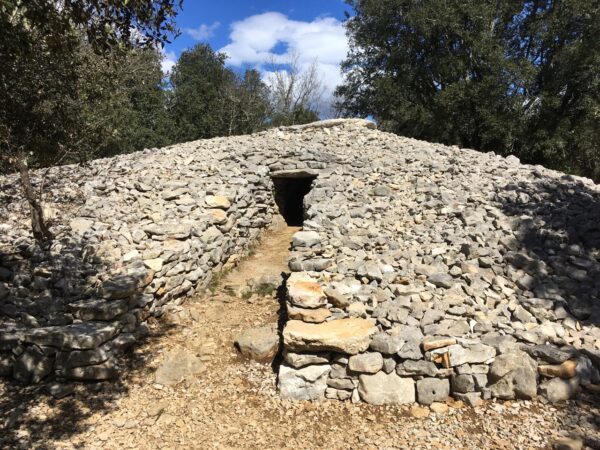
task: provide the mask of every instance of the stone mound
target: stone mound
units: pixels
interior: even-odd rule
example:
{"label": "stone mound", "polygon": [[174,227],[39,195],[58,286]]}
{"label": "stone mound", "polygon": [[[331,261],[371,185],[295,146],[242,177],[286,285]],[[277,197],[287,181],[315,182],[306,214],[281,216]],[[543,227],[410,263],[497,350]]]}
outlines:
{"label": "stone mound", "polygon": [[284,357],[279,383],[283,397],[305,399],[349,399],[380,404],[418,401],[426,405],[452,395],[474,404],[481,398],[529,398],[539,394],[557,402],[599,382],[600,346],[600,188],[589,180],[519,163],[519,159],[424,142],[377,131],[371,123],[359,120],[334,120],[241,136],[203,140],[91,162],[88,166],[61,166],[45,171],[45,206],[56,239],[48,250],[39,248],[31,239],[26,208],[15,175],[0,178],[0,374],[31,383],[47,379],[107,379],[123,368],[120,355],[147,334],[147,321],[209,286],[215,274],[234,265],[273,220],[279,209],[272,178],[311,178],[311,191],[304,197],[303,230],[295,236],[289,266],[293,273],[288,286],[290,322],[284,330]]}

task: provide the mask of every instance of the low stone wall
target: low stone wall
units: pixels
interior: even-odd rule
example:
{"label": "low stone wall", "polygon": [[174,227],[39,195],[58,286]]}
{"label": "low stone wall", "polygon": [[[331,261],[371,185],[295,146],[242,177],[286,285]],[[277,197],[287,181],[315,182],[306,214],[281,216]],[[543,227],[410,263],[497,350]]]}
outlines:
{"label": "low stone wall", "polygon": [[319,177],[306,201],[307,211],[304,229],[294,237],[290,266],[294,272],[287,282],[289,320],[284,330],[284,362],[279,371],[279,388],[284,398],[314,400],[325,398],[368,402],[375,405],[418,402],[427,405],[453,397],[474,405],[482,399],[528,399],[541,395],[554,402],[571,398],[582,388],[598,389],[600,356],[600,208],[600,188],[591,181],[532,166],[521,165],[519,159],[426,143],[365,130],[355,135],[353,144],[340,142],[355,149],[354,157],[328,177]]}
{"label": "low stone wall", "polygon": [[73,380],[101,380],[116,376],[119,355],[147,333],[146,320],[151,316],[161,316],[167,306],[180,303],[184,297],[206,288],[215,274],[237,261],[271,221],[276,209],[273,203],[268,168],[234,158],[226,140],[196,142],[92,162],[89,167],[66,166],[49,169],[44,180],[47,185],[47,213],[55,216],[51,228],[56,237],[49,249],[40,249],[29,236],[26,212],[16,190],[18,181],[13,177],[2,179],[3,191],[16,197],[4,199],[3,236],[0,248],[0,290],[2,321],[0,332],[0,374],[25,382],[37,382],[50,375]]}
{"label": "low stone wall", "polygon": [[95,161],[83,166],[62,166],[32,173],[36,189],[43,183],[45,214],[55,238],[49,248],[43,250],[32,240],[27,206],[21,194],[17,176],[0,177],[0,376],[9,376],[26,383],[36,383],[44,379],[97,380],[109,379],[118,375],[121,354],[148,334],[147,320],[152,316],[159,317],[170,307],[178,305],[188,296],[206,289],[215,275],[234,265],[258,239],[278,211],[274,199],[271,174],[316,173],[339,158],[326,149],[331,130],[361,130],[366,125],[361,121],[337,121],[311,127],[290,127],[251,135],[198,141]]}

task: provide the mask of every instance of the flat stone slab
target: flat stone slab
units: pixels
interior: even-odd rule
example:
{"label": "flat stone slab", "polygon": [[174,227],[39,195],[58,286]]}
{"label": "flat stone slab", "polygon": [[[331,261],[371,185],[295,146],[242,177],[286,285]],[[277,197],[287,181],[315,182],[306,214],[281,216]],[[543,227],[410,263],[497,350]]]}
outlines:
{"label": "flat stone slab", "polygon": [[352,355],[365,351],[369,346],[372,336],[378,331],[373,321],[359,318],[350,318],[315,324],[294,320],[288,322],[283,333],[285,346],[288,350],[297,351],[335,351]]}
{"label": "flat stone slab", "polygon": [[359,380],[358,392],[361,398],[366,402],[375,405],[394,404],[392,405],[411,403],[415,403],[415,381],[411,378],[404,378],[400,377],[394,373],[386,374],[383,372],[379,372],[373,375],[360,375]]}
{"label": "flat stone slab", "polygon": [[155,374],[155,381],[159,384],[168,386],[173,385],[181,381],[187,377],[199,373],[206,369],[201,360],[196,356],[183,350],[173,350],[165,355],[164,362],[160,365]]}
{"label": "flat stone slab", "polygon": [[54,347],[69,350],[82,350],[95,348],[107,341],[117,334],[119,329],[117,325],[111,323],[99,322],[86,322],[70,325],[45,327],[33,329],[22,332],[20,338],[25,342],[38,345]]}

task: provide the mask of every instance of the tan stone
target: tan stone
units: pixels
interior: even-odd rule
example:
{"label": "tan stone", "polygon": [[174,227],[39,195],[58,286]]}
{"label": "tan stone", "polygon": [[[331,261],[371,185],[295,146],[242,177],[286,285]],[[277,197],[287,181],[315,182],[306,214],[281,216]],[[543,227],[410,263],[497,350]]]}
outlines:
{"label": "tan stone", "polygon": [[288,279],[286,284],[287,286],[289,300],[293,305],[305,308],[319,308],[326,305],[327,302],[326,297],[320,285],[314,279],[304,272],[294,272]]}
{"label": "tan stone", "polygon": [[224,224],[227,220],[227,213],[224,211],[220,209],[212,209],[210,211],[213,223],[218,224]]}
{"label": "tan stone", "polygon": [[349,318],[316,324],[311,324],[296,320],[292,320],[287,323],[283,333],[285,346],[288,350],[297,351],[336,351],[353,355],[365,351],[369,346],[372,336],[378,331],[372,320]]}
{"label": "tan stone", "polygon": [[149,268],[155,272],[159,272],[162,268],[164,261],[162,258],[157,258],[153,259],[150,259],[144,260],[144,264]]}
{"label": "tan stone", "polygon": [[410,410],[411,417],[423,419],[428,417],[430,412],[428,408],[416,405],[413,405]]}
{"label": "tan stone", "polygon": [[229,200],[227,197],[223,196],[217,196],[209,195],[205,197],[205,202],[208,207],[213,208],[229,209],[231,205]]}
{"label": "tan stone", "polygon": [[430,406],[431,411],[437,414],[443,414],[447,412],[449,408],[448,404],[437,402],[433,402]]}
{"label": "tan stone", "polygon": [[452,338],[444,338],[426,337],[422,345],[424,351],[428,351],[456,344],[456,339]]}
{"label": "tan stone", "polygon": [[577,361],[573,360],[568,360],[559,365],[538,365],[538,374],[549,377],[558,377],[564,379],[574,378],[577,374],[576,370],[577,366]]}
{"label": "tan stone", "polygon": [[313,323],[319,323],[324,322],[327,318],[331,316],[331,312],[325,308],[312,309],[302,308],[295,307],[288,305],[288,316],[290,319],[299,320],[306,322]]}

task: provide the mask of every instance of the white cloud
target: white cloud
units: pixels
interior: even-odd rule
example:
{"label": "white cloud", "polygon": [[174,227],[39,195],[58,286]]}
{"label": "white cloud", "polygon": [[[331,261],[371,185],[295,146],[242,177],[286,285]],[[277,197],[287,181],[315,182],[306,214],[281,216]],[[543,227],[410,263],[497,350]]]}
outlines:
{"label": "white cloud", "polygon": [[162,58],[161,65],[162,71],[165,75],[166,74],[170,73],[175,64],[176,64],[177,58],[175,53],[171,51],[165,51],[163,48],[162,53],[163,60]]}
{"label": "white cloud", "polygon": [[[335,87],[341,83],[340,63],[346,57],[348,46],[346,34],[341,22],[331,17],[319,17],[310,22],[291,20],[285,15],[274,11],[248,17],[231,25],[230,43],[219,50],[229,56],[228,63],[235,66],[252,65],[267,74],[271,62],[284,65],[290,61],[293,54],[297,54],[300,67],[307,67],[316,61],[325,91],[326,101],[331,98]],[[275,51],[282,46],[286,49],[283,53]]]}
{"label": "white cloud", "polygon": [[198,41],[203,41],[208,39],[213,36],[215,31],[219,28],[220,22],[217,21],[210,25],[202,24],[196,28],[188,28],[184,29],[184,32],[189,35],[194,39]]}

